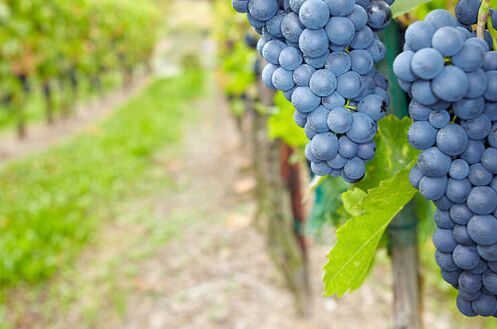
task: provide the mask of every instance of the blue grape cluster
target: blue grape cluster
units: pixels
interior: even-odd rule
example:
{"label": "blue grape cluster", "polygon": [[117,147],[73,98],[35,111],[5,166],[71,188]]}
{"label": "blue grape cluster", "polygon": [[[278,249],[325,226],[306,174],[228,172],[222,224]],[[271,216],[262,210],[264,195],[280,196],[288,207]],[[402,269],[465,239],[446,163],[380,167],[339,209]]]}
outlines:
{"label": "blue grape cluster", "polygon": [[405,34],[405,50],[394,60],[394,70],[401,86],[412,98],[409,108],[410,115],[414,122],[410,128],[408,138],[410,145],[422,151],[410,175],[410,181],[424,197],[435,202],[437,209],[435,215],[437,229],[433,237],[436,252],[435,257],[444,279],[458,290],[457,306],[465,316],[497,316],[497,111],[497,52],[490,51],[489,44],[482,39],[473,37],[471,30],[445,10],[434,10],[423,20],[410,25]]}
{"label": "blue grape cluster", "polygon": [[341,176],[348,182],[357,182],[365,176],[365,163],[373,158],[376,150],[374,138],[378,128],[377,122],[385,116],[390,100],[387,91],[389,82],[373,66],[384,58],[386,49],[376,33],[386,27],[391,19],[390,5],[393,1],[367,0],[233,0],[232,5],[236,11],[247,14],[249,22],[261,36],[257,48],[260,55],[268,62],[262,73],[262,80],[268,87],[282,91],[295,108],[295,121],[305,132],[310,141],[306,149],[306,156],[311,163],[311,169],[318,176]]}

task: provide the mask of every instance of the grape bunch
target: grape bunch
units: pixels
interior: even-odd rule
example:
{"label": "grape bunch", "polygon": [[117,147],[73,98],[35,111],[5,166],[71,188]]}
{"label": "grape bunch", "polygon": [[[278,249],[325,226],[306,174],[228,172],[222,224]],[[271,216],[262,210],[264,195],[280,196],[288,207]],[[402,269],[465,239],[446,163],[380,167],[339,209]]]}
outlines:
{"label": "grape bunch", "polygon": [[437,250],[435,256],[444,280],[458,289],[457,306],[465,316],[497,316],[497,104],[497,52],[491,51],[487,41],[474,37],[470,28],[463,23],[473,23],[468,19],[461,23],[446,10],[435,10],[428,15],[424,21],[415,22],[406,30],[404,51],[394,60],[394,70],[400,85],[412,98],[409,108],[410,115],[414,122],[410,128],[408,138],[410,145],[421,151],[417,163],[410,173],[410,181],[424,197],[435,202],[436,207],[435,220],[437,228],[432,239]]}
{"label": "grape bunch", "polygon": [[232,5],[236,11],[247,14],[249,22],[261,36],[257,48],[259,53],[267,63],[262,73],[262,81],[270,88],[282,91],[295,108],[295,121],[305,132],[310,141],[306,148],[306,156],[311,163],[311,169],[318,176],[341,176],[350,183],[360,181],[365,175],[365,163],[374,157],[376,146],[373,140],[378,128],[377,122],[386,115],[390,100],[387,91],[389,81],[373,67],[385,57],[386,49],[376,33],[388,25],[391,19],[390,5],[393,1],[367,0],[233,0]]}

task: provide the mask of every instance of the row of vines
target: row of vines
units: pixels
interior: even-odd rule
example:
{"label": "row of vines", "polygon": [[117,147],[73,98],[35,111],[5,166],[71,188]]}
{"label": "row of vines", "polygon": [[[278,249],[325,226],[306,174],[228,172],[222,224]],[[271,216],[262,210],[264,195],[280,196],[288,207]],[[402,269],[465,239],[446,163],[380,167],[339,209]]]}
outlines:
{"label": "row of vines", "polygon": [[[308,311],[305,305],[308,289],[306,245],[304,236],[321,237],[330,228],[337,229],[336,241],[324,269],[324,290],[326,295],[339,296],[359,289],[371,272],[379,252],[387,252],[392,263],[394,300],[394,328],[421,328],[424,308],[422,282],[441,288],[453,301],[456,295],[442,280],[433,257],[434,250],[430,237],[437,229],[433,219],[436,207],[409,184],[409,175],[420,153],[409,145],[407,137],[412,121],[408,116],[409,102],[413,96],[397,83],[397,77],[393,70],[395,58],[404,51],[404,37],[406,29],[437,9],[446,9],[453,13],[458,2],[447,0],[421,1],[397,1],[392,6],[394,20],[379,36],[386,46],[385,59],[375,68],[390,81],[388,93],[389,107],[386,117],[378,122],[378,131],[374,140],[376,144],[376,155],[367,165],[363,180],[345,182],[341,177],[315,176],[305,155],[309,135],[295,123],[294,108],[290,101],[291,96],[280,91],[275,93],[263,86],[264,65],[257,52],[258,36],[250,26],[246,16],[237,14],[226,1],[216,1],[216,34],[219,56],[219,81],[251,152],[258,181],[257,197],[260,215],[265,215],[269,222],[265,228],[271,253],[297,300],[297,309],[304,313]],[[281,230],[292,236],[293,242],[276,237],[270,223],[276,219]],[[313,203],[308,215],[303,215],[302,199],[309,200],[312,195]],[[302,186],[301,177],[310,176],[308,188]],[[284,200],[274,203],[274,194],[280,194]],[[448,302],[446,307],[456,311],[455,303]],[[253,17],[249,17],[253,26],[259,23]],[[277,255],[290,261],[290,265],[279,259]],[[264,178],[264,172],[269,172],[274,176]],[[243,7],[243,1],[235,1],[236,5]],[[261,160],[263,169],[258,171]],[[467,311],[465,315],[477,315]],[[481,321],[491,327],[490,322]],[[276,159],[279,163],[270,165]],[[292,227],[290,234],[286,227]]]}
{"label": "row of vines", "polygon": [[121,75],[128,84],[136,67],[148,65],[156,43],[159,18],[158,2],[148,1],[137,1],[77,0],[73,1],[55,0],[44,1],[22,0],[9,0],[0,4],[0,82],[2,89],[0,96],[2,125],[16,122],[19,136],[24,137],[27,133],[27,124],[30,118],[27,112],[30,102],[37,94],[45,110],[45,118],[49,124],[54,122],[57,108],[63,116],[69,115],[74,109],[83,85],[96,91],[101,91],[103,77],[112,73]]}

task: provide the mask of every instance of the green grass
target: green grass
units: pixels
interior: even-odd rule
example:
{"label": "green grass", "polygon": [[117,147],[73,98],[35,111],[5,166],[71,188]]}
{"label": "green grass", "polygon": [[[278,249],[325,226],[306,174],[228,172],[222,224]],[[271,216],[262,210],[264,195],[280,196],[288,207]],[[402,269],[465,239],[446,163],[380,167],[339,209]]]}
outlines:
{"label": "green grass", "polygon": [[175,79],[156,81],[144,92],[118,111],[112,118],[93,129],[54,149],[12,164],[0,171],[0,286],[7,287],[23,281],[34,282],[49,276],[62,264],[72,258],[81,246],[90,239],[100,224],[97,219],[112,203],[133,192],[133,184],[141,179],[151,163],[154,153],[166,144],[179,140],[181,133],[181,123],[188,111],[188,100],[197,95],[202,88],[203,72],[192,72]]}

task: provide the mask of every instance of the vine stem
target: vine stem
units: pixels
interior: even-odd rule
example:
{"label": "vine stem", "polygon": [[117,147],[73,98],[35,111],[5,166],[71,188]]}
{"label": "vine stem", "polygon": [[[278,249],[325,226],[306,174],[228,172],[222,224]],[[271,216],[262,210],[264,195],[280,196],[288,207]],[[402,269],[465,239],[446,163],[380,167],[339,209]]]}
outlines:
{"label": "vine stem", "polygon": [[494,26],[493,25],[493,21],[491,15],[489,15],[487,24],[489,32],[491,36],[494,50],[497,50],[497,31],[496,31]]}
{"label": "vine stem", "polygon": [[482,39],[484,39],[485,33],[485,28],[490,15],[489,16],[490,10],[490,1],[492,0],[483,0],[479,10],[478,16],[477,29],[477,36]]}

